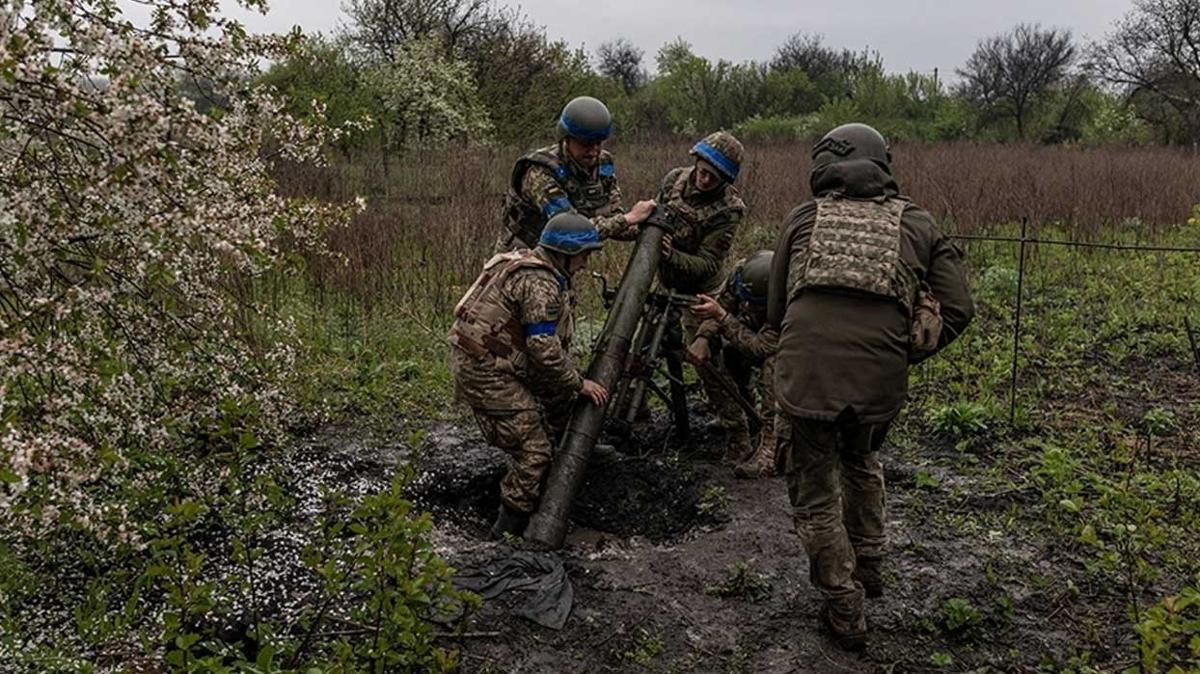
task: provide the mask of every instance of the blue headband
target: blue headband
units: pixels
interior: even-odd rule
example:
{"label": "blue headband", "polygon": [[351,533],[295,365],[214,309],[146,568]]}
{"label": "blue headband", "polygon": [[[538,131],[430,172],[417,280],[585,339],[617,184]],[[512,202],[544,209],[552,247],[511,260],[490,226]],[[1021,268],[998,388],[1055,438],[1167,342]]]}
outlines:
{"label": "blue headband", "polygon": [[582,140],[603,140],[611,135],[612,127],[612,123],[600,130],[589,130],[576,126],[564,113],[560,117],[559,122],[570,136]]}
{"label": "blue headband", "polygon": [[557,245],[567,247],[581,247],[585,245],[600,242],[599,231],[593,228],[588,230],[573,232],[553,231],[549,229],[544,230],[538,242],[543,245]]}
{"label": "blue headband", "polygon": [[735,293],[740,300],[756,305],[763,305],[767,304],[768,299],[764,297],[753,295],[743,281],[742,272],[740,269],[735,273],[734,281]]}
{"label": "blue headband", "polygon": [[724,173],[730,179],[736,179],[739,172],[739,167],[727,158],[716,149],[703,141],[699,141],[691,150],[704,159],[712,164]]}

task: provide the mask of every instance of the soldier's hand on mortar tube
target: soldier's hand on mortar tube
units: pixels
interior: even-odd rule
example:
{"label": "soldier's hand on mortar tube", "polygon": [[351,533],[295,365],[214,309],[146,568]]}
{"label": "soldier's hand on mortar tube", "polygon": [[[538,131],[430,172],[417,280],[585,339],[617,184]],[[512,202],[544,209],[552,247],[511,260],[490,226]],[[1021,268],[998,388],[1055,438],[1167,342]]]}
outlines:
{"label": "soldier's hand on mortar tube", "polygon": [[664,259],[669,259],[673,252],[673,240],[670,234],[664,234],[661,245],[661,254]]}
{"label": "soldier's hand on mortar tube", "polygon": [[636,203],[625,215],[625,219],[626,223],[633,225],[641,224],[652,214],[657,204],[654,200],[643,200]]}
{"label": "soldier's hand on mortar tube", "polygon": [[711,349],[707,338],[701,337],[697,337],[687,349],[686,356],[687,360],[694,365],[700,366],[708,362],[711,358]]}
{"label": "soldier's hand on mortar tube", "polygon": [[607,401],[609,395],[606,388],[593,380],[588,379],[584,379],[581,394],[591,399],[594,404],[598,406],[603,406]]}
{"label": "soldier's hand on mortar tube", "polygon": [[698,302],[689,306],[689,310],[697,317],[705,320],[710,319],[723,320],[728,312],[713,298],[704,294],[697,295]]}

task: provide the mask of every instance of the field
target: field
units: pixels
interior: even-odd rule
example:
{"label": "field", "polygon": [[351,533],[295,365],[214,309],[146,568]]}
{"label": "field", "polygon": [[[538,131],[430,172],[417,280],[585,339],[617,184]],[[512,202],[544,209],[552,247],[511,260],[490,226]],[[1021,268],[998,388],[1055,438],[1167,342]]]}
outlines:
{"label": "field", "polygon": [[[704,458],[723,438],[702,429],[687,441],[673,436],[662,409],[609,461],[592,465],[563,554],[542,559],[564,568],[574,587],[574,608],[560,631],[515,618],[512,597],[477,603],[452,592],[449,579],[510,554],[509,545],[486,540],[504,457],[483,442],[468,415],[452,405],[444,336],[451,308],[489,251],[513,148],[334,154],[327,169],[284,168],[277,176],[283,194],[333,201],[366,200],[365,210],[327,239],[336,256],[310,256],[303,274],[265,278],[251,289],[267,309],[294,317],[300,343],[298,402],[289,442],[273,446],[242,434],[232,450],[181,455],[176,484],[140,486],[157,499],[189,494],[140,524],[148,546],[108,550],[78,531],[0,550],[14,565],[0,580],[0,671],[263,671],[324,671],[609,672],[827,672],[832,671],[1183,672],[1200,670],[1200,395],[1197,358],[1184,324],[1200,325],[1197,253],[1079,248],[1044,243],[1049,240],[1173,248],[1200,247],[1193,211],[1200,159],[1190,150],[956,144],[894,147],[900,185],[955,235],[1013,237],[1029,231],[1023,277],[1018,244],[962,239],[978,313],[972,328],[941,356],[913,370],[910,401],[885,446],[890,544],[883,599],[868,603],[871,640],[864,656],[842,654],[817,628],[818,600],[791,525],[783,479],[735,481],[728,467]],[[771,245],[783,214],[806,198],[808,161],[802,145],[752,145],[741,186],[751,212],[735,243],[735,255]],[[652,195],[658,177],[686,158],[687,142],[667,138],[614,145],[626,202]],[[597,281],[580,281],[580,359],[604,320]],[[612,244],[595,268],[615,281],[629,252],[625,244]],[[692,427],[703,429],[705,401],[691,382]]]}
{"label": "field", "polygon": [[[628,506],[629,521],[596,521],[587,505],[564,557],[576,587],[576,611],[561,633],[513,620],[490,603],[475,617],[461,646],[466,671],[1121,671],[1200,667],[1197,514],[1200,503],[1196,425],[1200,409],[1195,360],[1182,321],[1196,312],[1200,275],[1194,254],[1081,249],[1031,244],[1028,251],[1014,420],[1009,422],[1011,358],[1019,266],[1015,244],[964,241],[980,317],[967,334],[937,360],[914,371],[911,401],[886,449],[891,535],[886,598],[868,607],[873,641],[863,661],[837,653],[815,630],[817,601],[790,526],[783,481],[735,482],[723,467],[687,458],[717,438],[703,436],[686,444],[658,435],[628,450],[643,457],[615,472],[624,489],[601,499],[600,505],[669,492],[683,503],[662,527],[648,533],[633,526],[654,508]],[[513,148],[339,159],[328,170],[284,175],[285,191],[334,199],[365,196],[369,210],[330,240],[346,261],[313,265],[310,289],[313,391],[347,430],[371,427],[370,437],[408,438],[426,462],[424,484],[447,482],[466,487],[415,491],[419,502],[433,507],[436,546],[454,566],[471,567],[498,552],[481,538],[496,497],[489,484],[501,468],[468,423],[447,410],[448,381],[440,339],[450,308],[477,269],[497,231],[495,215]],[[1192,152],[1164,149],[1072,149],[964,144],[895,147],[901,186],[954,233],[1016,235],[1023,220],[1035,238],[1196,247],[1200,235],[1188,221],[1200,164]],[[752,213],[736,243],[738,253],[771,245],[781,216],[806,196],[807,160],[802,146],[752,146],[741,186]],[[626,201],[652,194],[657,177],[686,157],[687,143],[668,140],[615,146]],[[591,281],[581,284],[585,327],[602,320]],[[627,253],[615,244],[597,267],[614,279]]]}

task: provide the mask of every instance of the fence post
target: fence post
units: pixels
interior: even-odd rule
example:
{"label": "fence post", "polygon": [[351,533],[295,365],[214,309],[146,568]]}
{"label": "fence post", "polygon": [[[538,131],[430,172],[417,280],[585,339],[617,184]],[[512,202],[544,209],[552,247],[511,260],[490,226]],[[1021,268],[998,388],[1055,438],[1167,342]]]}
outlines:
{"label": "fence post", "polygon": [[1013,341],[1010,395],[1010,409],[1009,420],[1010,426],[1015,425],[1015,415],[1018,369],[1019,348],[1021,331],[1021,324],[1023,305],[1023,289],[1025,270],[1028,218],[1022,218],[1021,233],[1019,251],[1018,285],[1017,290],[1014,335]]}

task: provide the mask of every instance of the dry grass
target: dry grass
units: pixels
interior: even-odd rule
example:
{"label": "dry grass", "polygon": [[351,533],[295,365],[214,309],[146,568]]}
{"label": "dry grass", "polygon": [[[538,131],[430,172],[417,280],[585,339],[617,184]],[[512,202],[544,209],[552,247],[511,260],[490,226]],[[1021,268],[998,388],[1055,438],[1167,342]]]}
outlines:
{"label": "dry grass", "polygon": [[[330,244],[346,258],[347,264],[314,263],[313,276],[317,289],[346,292],[367,307],[396,307],[439,324],[489,251],[499,229],[498,213],[510,166],[522,148],[419,150],[406,156],[385,158],[375,152],[336,159],[327,170],[295,169],[280,175],[284,192],[340,200],[362,195],[370,206],[348,229],[331,233]],[[910,144],[893,148],[902,189],[936,216],[948,231],[976,234],[1027,218],[1035,229],[1046,224],[1077,239],[1101,240],[1118,231],[1152,239],[1162,228],[1186,221],[1200,182],[1200,156],[1193,151],[1164,148],[1113,148],[1079,149],[1025,145],[959,143],[934,145]],[[750,145],[739,186],[750,210],[737,244],[738,252],[771,245],[783,215],[808,196],[808,148],[798,144]],[[626,204],[653,196],[662,174],[687,161],[688,142],[668,138],[660,142],[614,143]],[[598,264],[599,269],[614,273],[624,262],[627,246],[615,245]]]}

